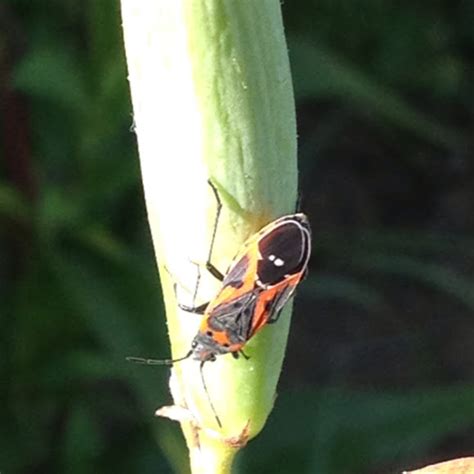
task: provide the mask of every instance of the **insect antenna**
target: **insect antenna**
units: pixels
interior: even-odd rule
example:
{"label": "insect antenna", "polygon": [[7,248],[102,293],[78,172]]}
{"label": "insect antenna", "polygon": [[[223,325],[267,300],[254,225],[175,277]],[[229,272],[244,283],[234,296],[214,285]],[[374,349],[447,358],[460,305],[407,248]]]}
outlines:
{"label": "insect antenna", "polygon": [[182,361],[189,358],[192,355],[193,351],[192,348],[186,355],[180,358],[174,359],[161,359],[163,360],[155,359],[150,359],[138,357],[126,357],[126,360],[130,362],[147,365],[173,365],[174,363]]}
{"label": "insect antenna", "polygon": [[212,410],[215,417],[217,423],[220,428],[222,428],[222,424],[220,419],[213,404],[206,384],[203,371],[203,367],[206,361],[202,361],[200,364],[200,371],[202,383],[210,406]]}
{"label": "insect antenna", "polygon": [[[190,350],[186,355],[180,358],[174,359],[150,359],[138,357],[126,357],[127,361],[139,364],[148,365],[172,365],[177,362],[185,360],[191,356],[194,350]],[[222,424],[211,398],[208,390],[203,371],[203,366],[206,361],[202,361],[200,364],[200,373],[203,386],[210,406],[215,417],[217,423],[220,428],[222,428]]]}

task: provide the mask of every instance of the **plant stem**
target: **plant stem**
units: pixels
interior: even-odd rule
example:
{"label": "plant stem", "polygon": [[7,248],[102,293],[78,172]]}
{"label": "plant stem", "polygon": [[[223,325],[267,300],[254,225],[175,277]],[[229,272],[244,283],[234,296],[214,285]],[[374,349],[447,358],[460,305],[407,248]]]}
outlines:
{"label": "plant stem", "polygon": [[[224,272],[245,239],[274,218],[294,211],[297,191],[296,134],[293,93],[279,0],[121,0],[125,43],[147,210],[162,281],[173,357],[181,357],[187,353],[201,318],[178,310],[172,283],[178,282],[178,299],[188,304],[195,287],[197,268],[191,262],[205,262],[215,221],[216,201],[206,181],[209,177],[216,183],[223,206],[213,253],[213,263]],[[188,360],[175,365],[170,386],[177,410],[170,416],[180,420],[190,452],[193,473],[227,473],[236,451],[261,430],[272,408],[284,354],[290,319],[289,307],[278,323],[265,329],[245,345],[251,360],[235,360],[228,355],[204,366],[204,374],[211,398],[224,427],[219,428],[202,385],[198,361]],[[203,270],[197,298],[199,304],[212,299],[220,284]]]}

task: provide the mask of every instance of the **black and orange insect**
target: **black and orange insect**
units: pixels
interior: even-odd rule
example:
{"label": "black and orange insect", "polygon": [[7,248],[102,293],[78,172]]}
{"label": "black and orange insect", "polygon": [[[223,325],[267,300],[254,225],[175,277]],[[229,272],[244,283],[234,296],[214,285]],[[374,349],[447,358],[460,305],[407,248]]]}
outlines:
{"label": "black and orange insect", "polygon": [[[133,361],[152,365],[161,364],[169,365],[191,357],[201,362],[200,367],[203,384],[207,394],[207,389],[202,370],[204,364],[208,361],[214,361],[218,355],[231,354],[237,359],[241,353],[247,359],[243,349],[248,340],[266,325],[277,321],[285,304],[293,294],[298,284],[305,276],[311,251],[311,233],[307,217],[301,213],[290,214],[272,221],[255,234],[248,238],[230,264],[226,273],[221,273],[211,262],[213,249],[222,205],[218,192],[214,184],[208,181],[217,201],[217,209],[213,233],[205,267],[213,276],[221,281],[222,285],[216,296],[210,301],[198,306],[178,305],[184,311],[203,315],[199,330],[192,342],[189,352],[183,357],[172,360],[161,360],[137,358],[128,358]],[[208,394],[209,400],[219,426],[222,426],[210,399]],[[199,277],[196,285],[195,296],[199,285]]]}

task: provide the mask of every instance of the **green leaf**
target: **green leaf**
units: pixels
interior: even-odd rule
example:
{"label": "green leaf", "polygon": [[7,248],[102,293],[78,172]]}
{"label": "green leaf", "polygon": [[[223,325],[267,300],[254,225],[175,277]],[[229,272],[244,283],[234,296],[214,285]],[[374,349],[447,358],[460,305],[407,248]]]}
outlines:
{"label": "green leaf", "polygon": [[297,472],[328,474],[356,474],[372,471],[382,465],[397,464],[406,468],[415,455],[422,457],[426,450],[453,435],[469,428],[474,421],[474,391],[472,385],[441,389],[417,390],[407,394],[395,393],[356,392],[341,388],[330,388],[319,391],[301,391],[281,394],[277,402],[277,408],[269,424],[268,437],[265,433],[251,444],[240,460],[240,472],[293,474],[297,465]]}
{"label": "green leaf", "polygon": [[415,134],[430,143],[450,149],[457,150],[464,145],[464,140],[458,131],[436,122],[414,108],[394,91],[383,86],[331,51],[309,40],[301,38],[290,38],[289,45],[296,94],[299,99],[309,98],[313,99],[333,97],[352,102],[363,113],[369,110],[381,118]]}
{"label": "green leaf", "polygon": [[342,276],[320,275],[309,275],[301,285],[300,291],[308,297],[320,299],[340,299],[369,309],[373,309],[379,307],[383,304],[383,299],[379,292],[374,288],[363,284],[357,281],[353,278],[346,278]]}
{"label": "green leaf", "polygon": [[84,403],[79,403],[73,407],[68,417],[63,438],[63,447],[61,451],[60,461],[62,465],[61,471],[73,474],[80,474],[94,471],[95,460],[104,448],[104,443],[97,423],[97,419],[88,406]]}
{"label": "green leaf", "polygon": [[25,199],[11,186],[9,184],[0,182],[0,216],[3,215],[15,220],[19,220],[26,223],[30,217],[30,209]]}
{"label": "green leaf", "polygon": [[85,80],[80,62],[76,55],[65,47],[50,44],[31,49],[14,70],[13,83],[17,89],[34,98],[50,101],[69,110],[75,115],[86,112],[89,102],[89,98],[85,88]]}
{"label": "green leaf", "polygon": [[419,259],[405,256],[370,253],[364,254],[360,253],[352,256],[351,260],[351,264],[357,267],[365,270],[374,271],[391,275],[396,275],[417,280],[457,298],[469,308],[474,310],[474,281],[461,275],[457,272],[437,263],[426,263]]}

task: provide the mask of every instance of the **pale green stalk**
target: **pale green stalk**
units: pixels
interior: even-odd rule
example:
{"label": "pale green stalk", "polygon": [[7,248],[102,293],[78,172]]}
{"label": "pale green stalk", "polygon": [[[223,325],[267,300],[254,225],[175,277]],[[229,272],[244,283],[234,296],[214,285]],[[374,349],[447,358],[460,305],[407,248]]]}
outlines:
{"label": "pale green stalk", "polygon": [[[190,304],[196,280],[196,268],[190,261],[205,262],[208,252],[215,214],[215,201],[207,183],[209,176],[217,184],[223,204],[222,218],[218,226],[213,262],[223,273],[245,239],[274,218],[294,211],[297,191],[296,136],[293,93],[279,0],[122,0],[123,26],[136,129],[148,216],[162,281],[173,357],[185,355],[199,326],[200,316],[178,311],[170,273],[179,283],[180,302]],[[223,424],[219,430],[202,386],[198,362],[189,360],[175,365],[170,385],[175,405],[185,408],[165,412],[181,421],[190,452],[193,473],[229,473],[232,459],[238,448],[261,430],[272,408],[284,354],[290,319],[289,308],[275,325],[266,327],[245,346],[250,361],[223,356],[205,365],[204,372],[210,395]],[[199,304],[212,299],[220,283],[203,271],[198,297]],[[167,348],[161,347],[154,356],[166,356]]]}

